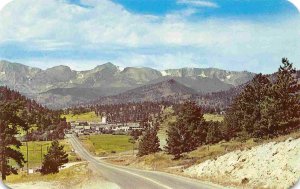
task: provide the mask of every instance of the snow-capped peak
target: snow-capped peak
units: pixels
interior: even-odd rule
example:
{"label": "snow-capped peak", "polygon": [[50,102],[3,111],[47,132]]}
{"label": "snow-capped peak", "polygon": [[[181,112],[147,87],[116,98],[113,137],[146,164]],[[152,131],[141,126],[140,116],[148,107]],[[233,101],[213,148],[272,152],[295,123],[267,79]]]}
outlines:
{"label": "snow-capped peak", "polygon": [[162,71],[161,72],[162,76],[165,76],[172,75],[168,73],[164,70]]}

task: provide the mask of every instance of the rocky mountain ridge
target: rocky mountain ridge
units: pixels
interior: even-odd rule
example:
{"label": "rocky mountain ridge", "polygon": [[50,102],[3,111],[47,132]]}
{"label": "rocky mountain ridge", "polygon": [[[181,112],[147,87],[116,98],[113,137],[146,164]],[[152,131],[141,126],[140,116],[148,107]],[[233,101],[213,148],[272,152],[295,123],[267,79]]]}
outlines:
{"label": "rocky mountain ridge", "polygon": [[[45,105],[55,105],[63,106],[90,100],[100,97],[119,94],[142,86],[154,84],[166,81],[173,80],[190,88],[197,92],[206,93],[225,91],[233,87],[237,86],[250,80],[254,77],[255,73],[245,72],[235,72],[211,68],[204,69],[200,68],[190,68],[172,69],[160,71],[150,68],[145,68],[129,67],[122,69],[112,63],[108,63],[98,66],[93,69],[84,71],[76,71],[67,66],[57,66],[43,70],[38,68],[32,67],[17,63],[13,63],[6,61],[0,61],[0,85],[5,85],[35,99],[39,102]],[[52,100],[56,97],[59,101]]]}

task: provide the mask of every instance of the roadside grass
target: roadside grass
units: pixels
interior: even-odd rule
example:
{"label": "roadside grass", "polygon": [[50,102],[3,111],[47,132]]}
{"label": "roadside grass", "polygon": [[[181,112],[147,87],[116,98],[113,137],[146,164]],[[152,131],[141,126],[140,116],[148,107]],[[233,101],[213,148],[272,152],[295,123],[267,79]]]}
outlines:
{"label": "roadside grass", "polygon": [[123,135],[117,135],[104,134],[100,135],[81,136],[80,139],[83,143],[85,147],[95,154],[98,155],[106,155],[114,153],[124,152],[127,151],[132,150],[132,144],[128,141],[130,137],[131,136]]}
{"label": "roadside grass", "polygon": [[162,170],[167,168],[170,167],[176,166],[178,163],[178,161],[174,160],[172,160],[172,156],[164,153],[162,152],[157,152],[159,153],[152,154],[136,159],[135,165],[136,164],[140,167],[145,167],[149,170]]}
{"label": "roadside grass", "polygon": [[158,170],[177,174],[181,174],[183,169],[187,168],[193,165],[198,164],[210,159],[215,159],[230,152],[238,150],[248,150],[253,147],[271,142],[281,142],[285,141],[290,138],[294,138],[295,139],[300,138],[300,132],[299,131],[290,134],[271,139],[265,140],[251,139],[244,141],[237,140],[227,141],[222,141],[216,144],[210,145],[206,145],[202,146],[191,152],[183,154],[183,157],[177,160],[173,160],[173,156],[169,155],[165,152],[160,152],[141,157],[127,157],[123,156],[110,158],[106,161],[120,165],[128,166],[150,170]]}
{"label": "roadside grass", "polygon": [[204,114],[204,119],[207,121],[222,122],[224,120],[224,116],[223,115],[213,114]]}
{"label": "roadside grass", "polygon": [[80,164],[74,165],[69,168],[61,170],[60,172],[56,174],[42,175],[39,173],[32,174],[28,175],[26,173],[22,172],[17,175],[12,175],[8,176],[6,181],[5,182],[9,184],[23,183],[34,182],[59,182],[60,185],[65,186],[64,188],[72,188],[72,186],[82,183],[86,180],[92,176],[92,172],[88,168],[88,164],[86,163],[82,163]]}
{"label": "roadside grass", "polygon": [[96,154],[96,149],[93,143],[90,139],[90,136],[80,136],[79,138],[83,144],[84,147],[90,152],[94,154]]}
{"label": "roadside grass", "polygon": [[101,121],[101,117],[99,117],[94,113],[96,112],[87,112],[89,113],[78,114],[80,115],[66,114],[65,114],[60,117],[65,117],[67,121],[67,122],[76,121],[95,121],[93,122]]}
{"label": "roadside grass", "polygon": [[[41,144],[42,146],[42,158],[44,158],[44,156],[48,151],[48,150],[51,145],[51,141],[31,141],[29,142],[28,143],[28,162],[29,168],[37,168],[41,166]],[[66,140],[61,140],[59,141],[61,145],[64,145],[64,149],[68,154],[69,155],[68,157],[70,162],[78,160],[77,159],[76,153],[72,152],[72,148],[68,141]],[[24,144],[20,147],[20,151],[24,156],[25,160],[27,161],[27,148],[26,143],[21,143]],[[17,164],[13,161],[12,160],[11,164],[15,165]],[[24,169],[25,169],[27,165],[25,162]]]}
{"label": "roadside grass", "polygon": [[189,153],[185,154],[184,158],[190,160],[190,162],[184,166],[188,167],[194,164],[198,164],[203,162],[209,159],[214,159],[227,153],[238,150],[244,150],[249,149],[260,144],[260,143],[252,139],[250,139],[246,141],[245,142],[233,140],[228,142],[222,141],[216,144],[210,145],[205,145],[200,147],[194,151],[193,151]]}

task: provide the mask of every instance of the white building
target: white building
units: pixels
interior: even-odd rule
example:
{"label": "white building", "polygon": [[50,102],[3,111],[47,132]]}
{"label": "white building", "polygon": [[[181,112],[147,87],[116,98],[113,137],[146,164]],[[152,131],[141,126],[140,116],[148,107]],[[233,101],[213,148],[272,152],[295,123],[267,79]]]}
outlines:
{"label": "white building", "polygon": [[107,117],[106,116],[102,116],[101,121],[102,124],[106,124],[107,122]]}

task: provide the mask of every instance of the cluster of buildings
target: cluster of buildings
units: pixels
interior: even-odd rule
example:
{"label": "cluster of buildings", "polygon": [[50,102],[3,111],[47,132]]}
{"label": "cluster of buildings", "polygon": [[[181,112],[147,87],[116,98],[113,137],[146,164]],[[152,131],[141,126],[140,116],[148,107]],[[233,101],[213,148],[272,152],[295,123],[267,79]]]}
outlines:
{"label": "cluster of buildings", "polygon": [[71,126],[71,132],[80,135],[88,135],[94,133],[94,134],[107,133],[127,133],[133,130],[142,130],[139,123],[135,123],[117,124],[107,123],[106,118],[107,117],[102,117],[102,118],[101,122],[97,122],[79,121],[74,121],[70,122]]}

